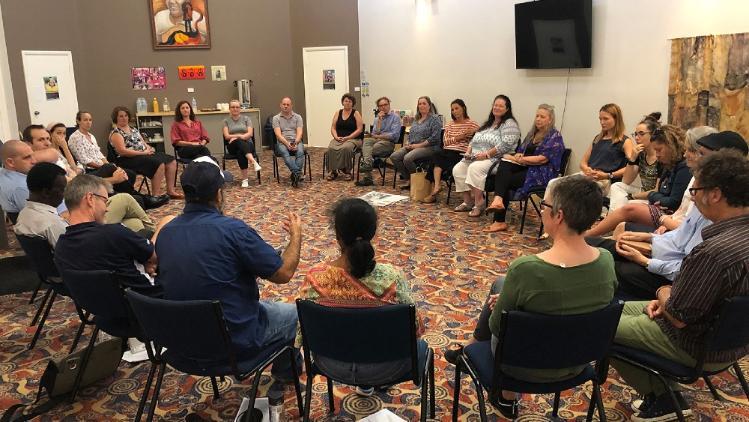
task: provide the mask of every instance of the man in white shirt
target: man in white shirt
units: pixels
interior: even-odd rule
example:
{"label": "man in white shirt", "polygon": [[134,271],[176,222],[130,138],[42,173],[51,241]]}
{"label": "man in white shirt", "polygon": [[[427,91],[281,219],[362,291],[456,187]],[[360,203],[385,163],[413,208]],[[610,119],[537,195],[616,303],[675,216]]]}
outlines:
{"label": "man in white shirt", "polygon": [[62,201],[65,188],[67,184],[66,174],[64,170],[55,164],[43,162],[35,165],[29,172],[26,179],[29,192],[29,196],[25,206],[19,214],[13,231],[18,235],[43,238],[54,248],[60,235],[64,233],[68,225],[59,215],[56,208]]}

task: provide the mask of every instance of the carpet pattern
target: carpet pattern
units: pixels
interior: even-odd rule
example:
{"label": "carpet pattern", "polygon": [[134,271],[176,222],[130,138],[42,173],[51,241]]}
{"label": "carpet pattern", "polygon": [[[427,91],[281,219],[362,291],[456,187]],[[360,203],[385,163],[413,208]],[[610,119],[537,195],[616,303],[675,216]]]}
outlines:
{"label": "carpet pattern", "polygon": [[[379,209],[380,226],[375,242],[378,260],[400,267],[411,279],[413,295],[426,322],[425,340],[435,349],[437,420],[446,421],[451,419],[454,369],[442,356],[445,347],[455,342],[465,342],[471,334],[475,320],[492,281],[505,272],[509,263],[518,256],[537,253],[549,245],[535,238],[539,222],[530,214],[525,236],[518,234],[518,212],[509,213],[510,232],[487,235],[479,230],[490,223],[490,216],[472,220],[464,214],[456,214],[444,205],[444,191],[438,205],[415,204],[407,201]],[[325,182],[321,174],[323,150],[312,149],[313,182],[305,181],[299,189],[289,187],[288,173],[280,160],[282,181],[279,185],[272,177],[271,154],[264,150],[262,186],[252,177],[250,189],[240,189],[238,182],[227,189],[226,214],[242,219],[255,228],[273,246],[285,246],[287,239],[280,223],[287,211],[297,211],[303,219],[302,261],[292,283],[280,286],[262,281],[261,294],[264,299],[293,302],[307,269],[318,262],[334,259],[338,252],[327,214],[330,205],[341,197],[361,195],[369,190],[343,181]],[[31,402],[35,397],[39,378],[49,358],[65,356],[79,323],[72,302],[67,299],[56,302],[37,346],[32,351],[25,350],[35,328],[28,326],[36,307],[28,304],[29,293],[0,297],[0,410],[20,401]],[[134,415],[148,371],[148,363],[133,365],[123,362],[114,376],[83,389],[75,403],[63,403],[38,420],[129,420]],[[164,378],[157,415],[163,421],[183,421],[189,413],[207,420],[233,420],[242,397],[249,389],[249,379],[241,384],[230,378],[220,384],[221,399],[213,400],[210,379],[188,376],[171,369]],[[420,389],[406,382],[370,397],[358,397],[350,387],[335,384],[335,416],[328,415],[325,379],[317,377],[313,387],[313,420],[357,420],[384,407],[407,420],[419,420]],[[726,373],[713,378],[714,384],[728,401],[714,401],[702,381],[686,388],[685,394],[698,420],[749,420],[749,405],[734,375]],[[603,399],[609,421],[623,421],[631,418],[630,404],[635,394],[611,368],[608,381],[603,387]],[[591,393],[591,385],[585,385],[562,394],[560,418],[584,420]],[[523,395],[519,421],[545,420],[550,417],[553,395]],[[478,421],[478,401],[469,378],[464,375],[460,400],[461,421]],[[297,420],[299,416],[293,390],[288,387],[284,406],[285,420]],[[148,212],[155,218],[180,211],[183,202],[173,201],[168,206]],[[264,396],[271,382],[269,374],[264,373],[259,396]],[[19,249],[13,242],[0,256],[16,255]],[[500,419],[500,415],[489,408],[490,419]],[[238,175],[236,164],[230,161],[228,169]],[[749,359],[741,362],[744,371],[749,370]],[[398,193],[387,186],[376,190]],[[451,207],[457,205],[457,195],[453,195]],[[88,328],[81,343],[87,342]],[[387,173],[392,184],[392,169]]]}

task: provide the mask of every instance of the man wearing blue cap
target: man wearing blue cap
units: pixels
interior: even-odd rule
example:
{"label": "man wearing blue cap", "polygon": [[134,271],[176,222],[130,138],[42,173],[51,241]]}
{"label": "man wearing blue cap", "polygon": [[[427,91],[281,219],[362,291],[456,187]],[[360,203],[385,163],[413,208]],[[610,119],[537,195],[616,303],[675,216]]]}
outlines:
{"label": "man wearing blue cap", "polygon": [[[257,232],[241,220],[223,215],[222,211],[224,200],[223,186],[226,181],[218,165],[211,157],[200,157],[190,162],[180,178],[186,201],[184,212],[162,228],[156,243],[156,253],[159,258],[158,282],[163,286],[165,299],[186,300],[218,299],[221,303],[231,338],[240,359],[252,357],[269,344],[284,340],[292,344],[296,334],[297,318],[296,307],[290,304],[260,300],[257,276],[278,284],[285,284],[291,280],[299,263],[302,233],[300,216],[290,212],[282,227],[290,236],[289,244],[281,256],[260,237]],[[273,378],[284,382],[291,381],[291,368],[288,355],[284,354],[272,367]]]}

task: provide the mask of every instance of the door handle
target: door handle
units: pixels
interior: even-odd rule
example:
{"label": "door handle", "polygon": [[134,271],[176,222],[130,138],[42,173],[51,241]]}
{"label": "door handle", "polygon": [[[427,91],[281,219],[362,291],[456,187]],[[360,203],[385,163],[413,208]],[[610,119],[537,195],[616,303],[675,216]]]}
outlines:
{"label": "door handle", "polygon": [[34,111],[34,115],[37,116],[41,113],[38,111]]}

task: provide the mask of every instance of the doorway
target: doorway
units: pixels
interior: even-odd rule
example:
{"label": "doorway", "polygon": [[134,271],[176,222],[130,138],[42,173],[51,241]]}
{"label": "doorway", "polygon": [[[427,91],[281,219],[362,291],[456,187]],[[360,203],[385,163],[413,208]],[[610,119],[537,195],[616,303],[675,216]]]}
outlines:
{"label": "doorway", "polygon": [[305,120],[308,144],[312,147],[327,147],[332,137],[330,133],[331,120],[334,112],[342,108],[341,103],[341,97],[349,91],[348,58],[348,46],[331,46],[329,47],[315,47],[303,48],[303,57],[306,113]]}
{"label": "doorway", "polygon": [[70,127],[75,126],[75,114],[78,110],[77,92],[73,68],[72,53],[68,51],[33,51],[23,50],[22,55],[25,82],[31,123],[36,124],[46,125],[52,122],[61,122]]}

